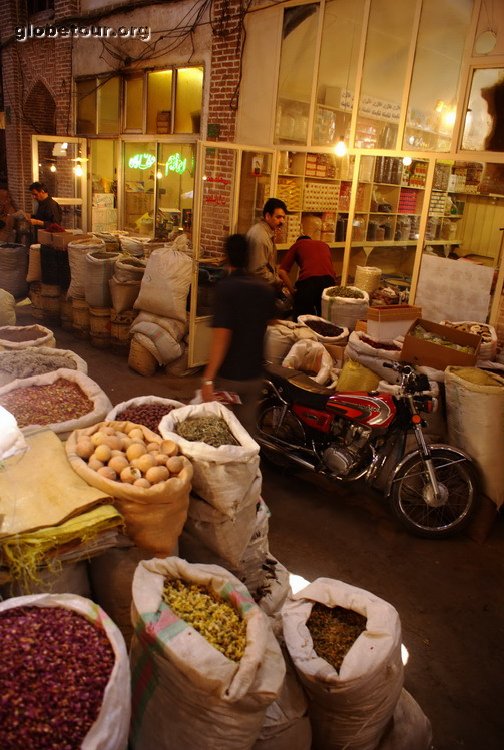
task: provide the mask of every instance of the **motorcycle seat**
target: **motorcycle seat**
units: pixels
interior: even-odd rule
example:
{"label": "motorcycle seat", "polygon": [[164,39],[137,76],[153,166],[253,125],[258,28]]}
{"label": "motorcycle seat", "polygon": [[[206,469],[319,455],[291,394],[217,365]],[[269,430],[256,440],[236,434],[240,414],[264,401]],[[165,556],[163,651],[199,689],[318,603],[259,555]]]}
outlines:
{"label": "motorcycle seat", "polygon": [[266,367],[266,377],[269,377],[276,385],[281,387],[286,390],[288,398],[293,400],[303,405],[313,408],[324,408],[329,397],[335,394],[333,390],[320,385],[311,378],[305,372],[275,364],[268,364]]}

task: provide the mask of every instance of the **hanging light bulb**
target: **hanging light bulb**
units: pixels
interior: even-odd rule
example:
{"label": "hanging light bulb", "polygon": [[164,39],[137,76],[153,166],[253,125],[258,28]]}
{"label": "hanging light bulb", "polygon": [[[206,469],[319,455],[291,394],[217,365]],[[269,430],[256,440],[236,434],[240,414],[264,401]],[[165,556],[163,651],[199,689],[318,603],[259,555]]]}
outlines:
{"label": "hanging light bulb", "polygon": [[163,176],[163,174],[161,170],[158,170],[156,173],[156,175],[157,179],[161,179]]}
{"label": "hanging light bulb", "polygon": [[77,163],[73,170],[76,176],[78,177],[82,176],[83,172],[82,166],[81,165],[80,160],[77,160]]}
{"label": "hanging light bulb", "polygon": [[403,157],[402,162],[404,166],[408,166],[412,164],[412,158],[408,156],[404,156],[406,157]]}
{"label": "hanging light bulb", "polygon": [[50,168],[49,168],[52,173],[53,173],[57,171],[57,169],[55,164],[51,164]]}
{"label": "hanging light bulb", "polygon": [[335,154],[339,157],[341,157],[345,156],[347,152],[347,148],[344,140],[344,136],[341,135],[334,149]]}

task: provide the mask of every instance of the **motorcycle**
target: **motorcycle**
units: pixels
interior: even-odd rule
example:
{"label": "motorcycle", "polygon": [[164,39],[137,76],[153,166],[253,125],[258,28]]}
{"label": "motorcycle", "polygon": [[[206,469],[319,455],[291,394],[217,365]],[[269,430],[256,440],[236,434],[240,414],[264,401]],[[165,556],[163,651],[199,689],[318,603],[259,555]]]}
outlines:
{"label": "motorcycle", "polygon": [[[396,517],[408,531],[418,536],[433,539],[451,536],[465,528],[475,512],[477,499],[477,470],[471,458],[460,449],[444,444],[428,444],[422,429],[427,425],[420,413],[434,412],[436,404],[427,376],[417,372],[411,364],[387,361],[384,366],[396,370],[399,382],[395,393],[367,392],[337,392],[319,385],[305,373],[273,364],[267,366],[263,397],[259,406],[257,440],[267,458],[283,466],[293,464],[342,482],[362,480],[383,491]],[[413,434],[417,448],[408,451],[407,438]]]}

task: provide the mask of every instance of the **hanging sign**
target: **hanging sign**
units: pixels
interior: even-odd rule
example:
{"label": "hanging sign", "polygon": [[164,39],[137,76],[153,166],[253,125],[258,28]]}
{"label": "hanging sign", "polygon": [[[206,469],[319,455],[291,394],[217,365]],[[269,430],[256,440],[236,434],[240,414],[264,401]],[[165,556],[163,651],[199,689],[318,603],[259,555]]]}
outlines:
{"label": "hanging sign", "polygon": [[167,176],[169,172],[174,172],[181,175],[186,171],[187,163],[187,159],[182,157],[180,153],[174,153],[168,157],[165,166],[165,176]]}

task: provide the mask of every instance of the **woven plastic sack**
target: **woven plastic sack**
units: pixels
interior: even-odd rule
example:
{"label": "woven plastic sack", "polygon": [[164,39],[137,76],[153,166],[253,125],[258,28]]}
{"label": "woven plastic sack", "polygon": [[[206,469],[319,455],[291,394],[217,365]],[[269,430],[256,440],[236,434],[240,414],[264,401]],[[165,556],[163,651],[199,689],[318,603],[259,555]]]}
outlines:
{"label": "woven plastic sack", "polygon": [[325,336],[320,334],[309,325],[310,321],[325,323],[330,323],[330,322],[321,317],[313,315],[302,315],[298,317],[298,322],[308,327],[315,334],[316,340],[326,344],[340,345],[345,343],[349,335],[348,329],[340,326],[341,330],[340,334],[333,336]]}
{"label": "woven plastic sack", "polygon": [[14,299],[21,299],[27,296],[28,290],[28,285],[26,279],[28,267],[28,248],[21,244],[11,243],[0,243],[0,280],[1,288],[13,295]]}
{"label": "woven plastic sack", "polygon": [[447,422],[449,442],[468,453],[476,463],[480,471],[485,494],[499,507],[504,503],[504,463],[502,459],[502,446],[504,442],[504,378],[498,375],[486,372],[485,376],[491,378],[493,385],[480,385],[460,376],[466,371],[472,369],[450,366],[445,369],[445,383]]}
{"label": "woven plastic sack", "polygon": [[80,596],[69,594],[40,594],[12,598],[0,603],[0,613],[16,607],[61,607],[75,612],[104,630],[115,655],[115,662],[103,696],[103,701],[98,715],[81,744],[81,750],[126,750],[131,712],[131,692],[128,656],[123,638],[117,627],[103,611],[91,600]]}
{"label": "woven plastic sack", "polygon": [[407,690],[403,688],[395,708],[391,724],[386,730],[376,750],[432,750],[432,730],[431,723],[418,704]]}
{"label": "woven plastic sack", "polygon": [[440,325],[446,325],[455,329],[481,336],[481,342],[478,357],[479,360],[484,360],[493,361],[496,355],[498,342],[496,329],[491,325],[474,321],[441,321]]}
{"label": "woven plastic sack", "polygon": [[[344,746],[356,750],[375,750],[380,739],[395,710],[403,685],[403,666],[401,658],[401,628],[398,614],[394,607],[371,593],[334,579],[319,578],[288,599],[282,610],[283,632],[285,645],[307,694],[315,748],[327,750],[341,750]],[[339,606],[356,612],[367,618],[366,630],[360,634],[345,656],[338,671],[316,653],[307,623],[315,601],[330,607]]]}
{"label": "woven plastic sack", "polygon": [[[133,689],[131,750],[193,750],[204,745],[205,750],[245,750],[252,747],[260,732],[268,706],[279,697],[285,674],[285,661],[265,615],[255,603],[246,588],[228,571],[218,566],[192,565],[177,557],[139,562],[133,581],[132,620],[135,632],[130,652]],[[245,621],[247,643],[242,657],[237,663],[227,658],[194,629],[178,617],[161,599],[165,580],[180,580],[209,588],[217,598],[225,600],[234,607]]]}
{"label": "woven plastic sack", "polygon": [[118,257],[118,253],[96,250],[98,251],[87,252],[85,260],[85,299],[88,305],[92,307],[111,307],[112,302],[111,298],[109,282],[113,275],[115,261]]}
{"label": "woven plastic sack", "polygon": [[345,327],[352,331],[357,321],[367,317],[367,311],[369,304],[369,295],[367,291],[350,286],[349,290],[360,292],[363,296],[358,298],[354,297],[349,297],[331,296],[330,292],[336,287],[329,287],[322,292],[321,309],[323,318],[330,321],[336,325]]}
{"label": "woven plastic sack", "polygon": [[29,283],[42,280],[41,269],[41,244],[31,244],[29,250],[28,267],[26,281]]}
{"label": "woven plastic sack", "polygon": [[[31,347],[55,347],[55,338],[53,333],[50,329],[38,324],[34,324],[29,326],[4,326],[0,327],[0,351],[11,350],[19,350]],[[15,340],[1,336],[3,332],[7,334],[19,340]]]}
{"label": "woven plastic sack", "polygon": [[[112,407],[110,400],[101,387],[84,373],[73,369],[61,368],[54,371],[24,379],[18,379],[0,388],[0,400],[13,391],[34,387],[50,385],[61,379],[77,384],[82,391],[92,403],[92,407],[88,413],[80,417],[66,419],[65,421],[43,424],[43,430],[52,430],[64,441],[73,430],[82,429],[97,422],[101,421]],[[20,428],[24,435],[28,435],[40,429],[41,425],[31,424]],[[66,405],[71,413],[71,404]]]}
{"label": "woven plastic sack", "polygon": [[148,260],[145,272],[143,276],[139,295],[134,305],[135,309],[143,310],[162,317],[186,321],[186,303],[191,281],[192,271],[192,259],[186,254],[168,247],[153,251]]}
{"label": "woven plastic sack", "polygon": [[0,326],[16,326],[16,319],[15,300],[12,294],[4,289],[0,289]]}
{"label": "woven plastic sack", "polygon": [[67,249],[71,279],[67,294],[68,298],[75,299],[85,299],[86,268],[86,256],[88,252],[96,251],[105,249],[105,243],[99,238],[94,237],[78,240],[74,240],[68,244]]}

